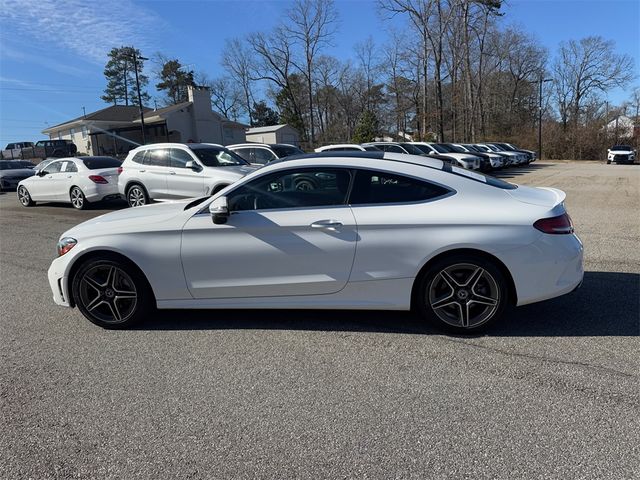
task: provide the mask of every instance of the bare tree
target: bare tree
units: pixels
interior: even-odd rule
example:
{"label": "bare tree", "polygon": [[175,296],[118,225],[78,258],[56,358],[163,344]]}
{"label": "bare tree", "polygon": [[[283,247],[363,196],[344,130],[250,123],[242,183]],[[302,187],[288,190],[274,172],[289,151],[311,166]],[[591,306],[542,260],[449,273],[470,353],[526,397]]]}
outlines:
{"label": "bare tree", "polygon": [[245,42],[237,38],[226,41],[222,59],[222,65],[228,73],[241,87],[243,94],[243,100],[242,105],[249,118],[249,124],[252,124],[251,109],[253,104],[252,85],[252,72],[254,67],[255,61],[252,54],[252,50],[248,48]]}
{"label": "bare tree", "polygon": [[295,62],[298,69],[304,76],[307,83],[308,94],[309,124],[310,133],[309,142],[312,147],[315,139],[314,102],[313,86],[315,61],[322,48],[328,45],[335,32],[337,18],[337,14],[332,0],[296,0],[288,13],[288,20],[284,26],[291,39],[301,47],[303,59],[302,63]]}

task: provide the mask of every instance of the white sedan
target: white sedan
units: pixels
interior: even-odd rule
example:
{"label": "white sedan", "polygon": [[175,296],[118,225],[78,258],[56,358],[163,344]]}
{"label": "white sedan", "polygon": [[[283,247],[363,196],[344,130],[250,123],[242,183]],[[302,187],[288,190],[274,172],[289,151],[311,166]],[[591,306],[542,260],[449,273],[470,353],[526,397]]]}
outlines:
{"label": "white sedan", "polygon": [[85,209],[89,203],[108,199],[121,198],[118,189],[118,176],[120,172],[121,161],[111,157],[76,157],[62,158],[50,161],[43,165],[38,165],[35,175],[20,182],[17,188],[18,199],[24,207],[34,206],[36,202],[54,202],[71,203],[75,209]]}
{"label": "white sedan", "polygon": [[[264,166],[211,197],[113,212],[82,223],[63,234],[58,243],[58,254],[47,274],[56,304],[78,308],[90,321],[107,328],[123,327],[152,316],[153,308],[167,309],[240,308],[351,309],[418,310],[424,317],[449,330],[472,333],[499,319],[508,307],[536,302],[569,293],[580,285],[583,277],[583,249],[564,207],[565,193],[555,189],[518,186],[425,157],[381,152],[333,153],[302,155]],[[300,178],[312,179],[314,188],[297,188]]]}

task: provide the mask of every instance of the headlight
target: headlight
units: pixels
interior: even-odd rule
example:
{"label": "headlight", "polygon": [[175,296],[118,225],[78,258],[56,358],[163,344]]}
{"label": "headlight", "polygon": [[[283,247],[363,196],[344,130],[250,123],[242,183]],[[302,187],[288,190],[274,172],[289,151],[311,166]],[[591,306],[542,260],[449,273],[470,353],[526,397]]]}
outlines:
{"label": "headlight", "polygon": [[61,256],[65,254],[69,251],[77,244],[77,240],[73,238],[69,237],[64,237],[58,242],[57,247],[58,255]]}

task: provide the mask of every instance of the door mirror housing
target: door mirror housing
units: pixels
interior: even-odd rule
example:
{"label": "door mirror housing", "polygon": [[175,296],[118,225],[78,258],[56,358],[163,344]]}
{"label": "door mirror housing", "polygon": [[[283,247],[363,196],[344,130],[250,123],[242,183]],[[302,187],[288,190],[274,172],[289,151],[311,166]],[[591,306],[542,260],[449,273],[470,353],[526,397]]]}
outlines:
{"label": "door mirror housing", "polygon": [[230,214],[227,202],[227,198],[225,196],[221,196],[212,201],[209,207],[209,211],[212,217],[213,224],[220,225],[226,223]]}
{"label": "door mirror housing", "polygon": [[45,170],[40,170],[36,172],[36,175],[40,177],[42,177],[48,174],[49,173]]}
{"label": "door mirror housing", "polygon": [[201,167],[194,161],[187,161],[185,164],[185,168],[190,169],[197,172],[201,171]]}

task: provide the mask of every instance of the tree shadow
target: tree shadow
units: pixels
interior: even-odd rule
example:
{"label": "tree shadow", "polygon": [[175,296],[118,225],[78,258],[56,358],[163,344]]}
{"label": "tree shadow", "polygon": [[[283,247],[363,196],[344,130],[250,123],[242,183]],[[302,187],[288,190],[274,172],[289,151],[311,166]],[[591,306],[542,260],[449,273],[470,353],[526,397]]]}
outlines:
{"label": "tree shadow", "polygon": [[[514,309],[504,320],[491,328],[486,334],[490,336],[637,336],[639,332],[640,306],[640,274],[605,272],[585,272],[583,286],[573,293],[551,300]],[[290,330],[423,334],[441,333],[411,312],[329,310],[285,310],[255,309],[251,310],[162,310],[134,328],[138,330],[215,330],[236,329]]]}

